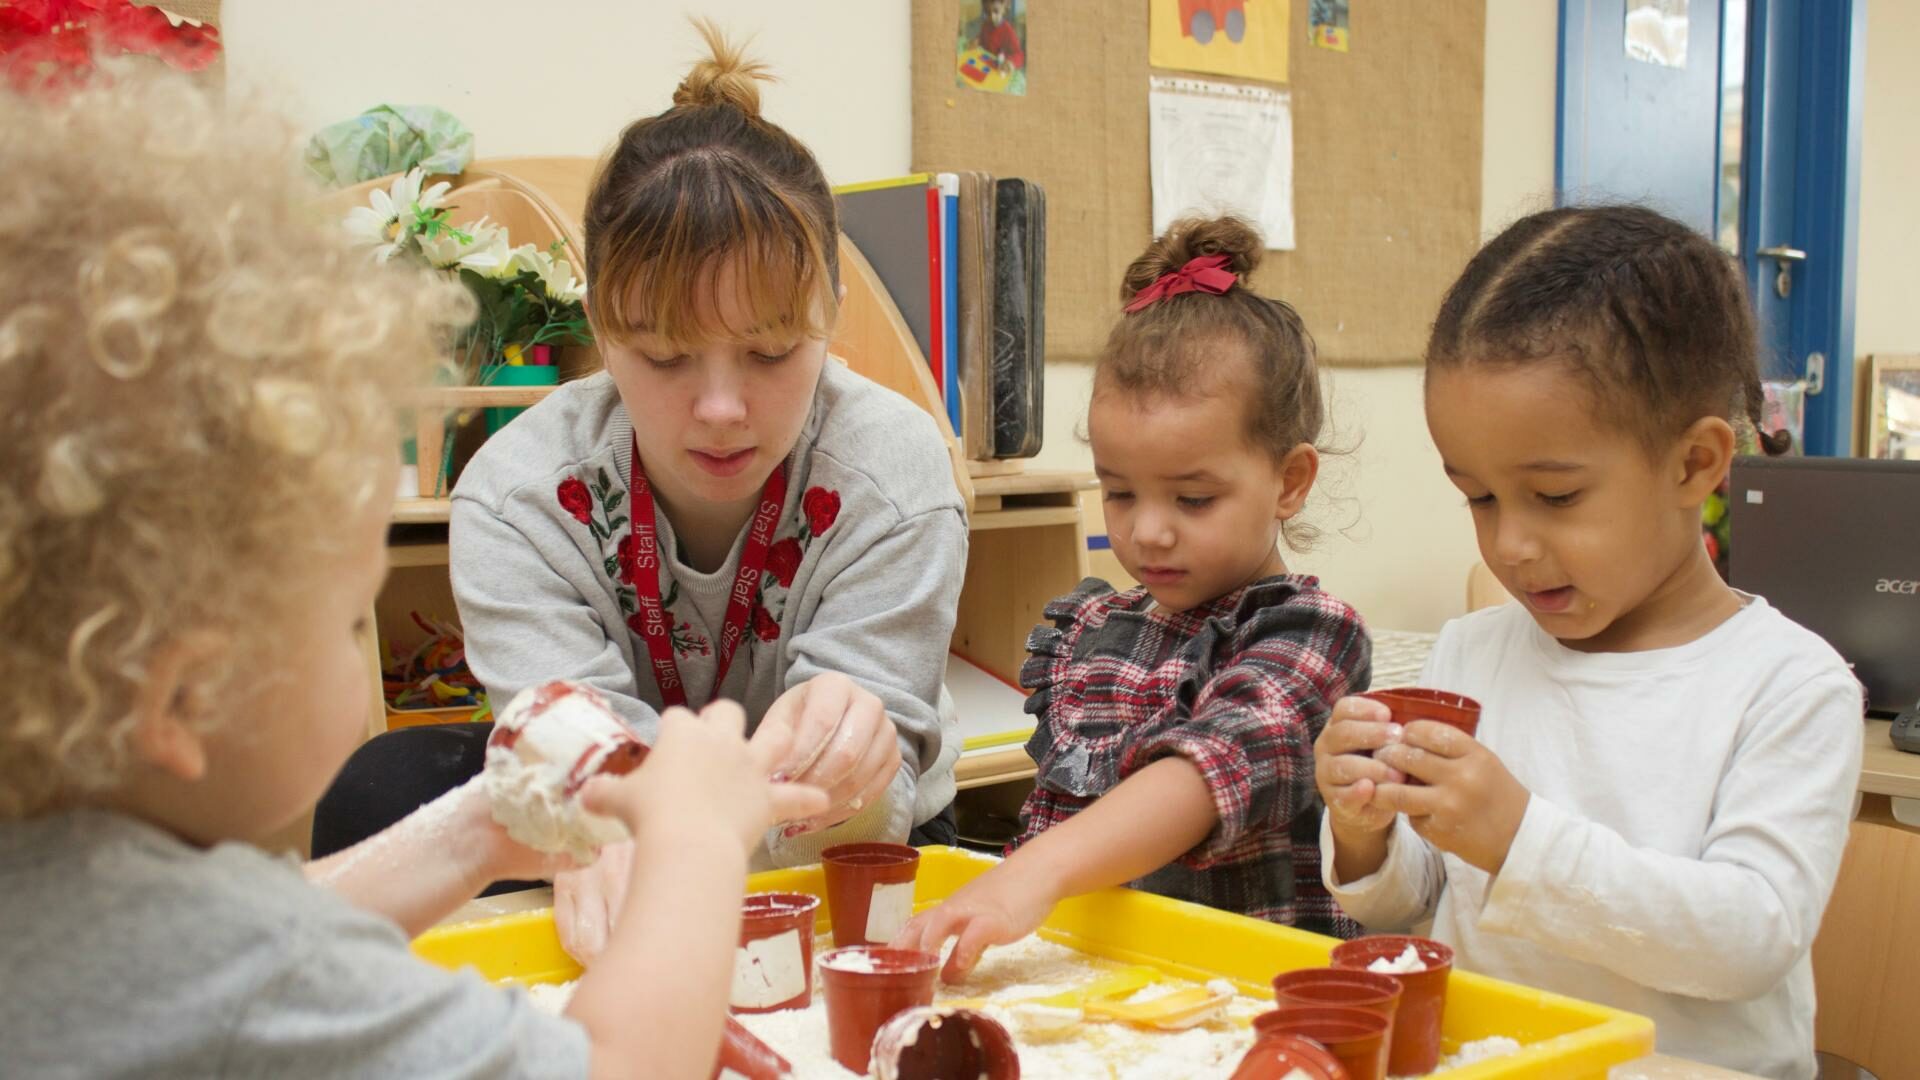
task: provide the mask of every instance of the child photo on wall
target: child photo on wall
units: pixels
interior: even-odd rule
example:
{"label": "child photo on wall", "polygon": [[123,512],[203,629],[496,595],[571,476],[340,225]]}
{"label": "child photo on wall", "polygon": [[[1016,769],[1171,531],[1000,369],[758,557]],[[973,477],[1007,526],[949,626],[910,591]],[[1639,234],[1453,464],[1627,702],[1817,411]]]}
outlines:
{"label": "child photo on wall", "polygon": [[964,0],[960,7],[959,28],[956,40],[956,83],[982,91],[1024,96],[1026,86],[1026,0]]}

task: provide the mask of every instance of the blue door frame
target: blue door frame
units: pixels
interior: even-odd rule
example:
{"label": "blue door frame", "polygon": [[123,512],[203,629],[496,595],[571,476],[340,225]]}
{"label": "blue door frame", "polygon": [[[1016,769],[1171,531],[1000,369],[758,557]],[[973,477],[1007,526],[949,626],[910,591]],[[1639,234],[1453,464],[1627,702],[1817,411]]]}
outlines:
{"label": "blue door frame", "polygon": [[[1769,377],[1809,376],[1809,361],[1817,358],[1819,391],[1806,396],[1806,453],[1844,456],[1853,450],[1853,326],[1866,0],[1748,0],[1752,31],[1748,39],[1742,181],[1741,253],[1763,331],[1764,369]],[[1556,199],[1563,204],[1606,194],[1607,176],[1620,177],[1612,196],[1646,199],[1710,233],[1718,190],[1718,65],[1705,62],[1719,53],[1720,0],[1693,0],[1689,60],[1713,72],[1713,162],[1700,165],[1700,85],[1682,85],[1679,74],[1646,65],[1623,69],[1624,0],[1560,0],[1560,45],[1556,147]],[[1775,262],[1754,252],[1770,245],[1797,248],[1808,258],[1792,268],[1792,294],[1783,301],[1774,294]],[[1653,163],[1622,168],[1616,158],[1645,151],[1654,148]],[[1623,78],[1636,81],[1629,93],[1614,84]],[[1636,133],[1636,123],[1656,130]]]}
{"label": "blue door frame", "polygon": [[[1749,39],[1743,180],[1742,256],[1777,374],[1809,377],[1820,389],[1806,398],[1805,450],[1810,454],[1844,456],[1853,453],[1854,356],[1853,351],[1861,127],[1867,0],[1749,0],[1753,31]],[[1805,250],[1808,260],[1794,269],[1794,288],[1784,302],[1772,290],[1776,266],[1755,251],[1775,244]]]}

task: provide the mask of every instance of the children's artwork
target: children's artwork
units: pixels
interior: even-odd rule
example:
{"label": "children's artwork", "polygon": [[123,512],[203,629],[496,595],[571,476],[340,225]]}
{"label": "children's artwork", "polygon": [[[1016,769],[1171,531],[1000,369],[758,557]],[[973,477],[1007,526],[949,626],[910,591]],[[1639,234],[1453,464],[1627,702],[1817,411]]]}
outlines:
{"label": "children's artwork", "polygon": [[1689,23],[1689,0],[1628,0],[1626,7],[1624,38],[1625,53],[1631,59],[1659,66],[1682,68],[1686,66]]}
{"label": "children's artwork", "polygon": [[962,0],[956,44],[956,82],[960,85],[986,92],[1024,96],[1026,89],[1026,14],[1027,0]]}
{"label": "children's artwork", "polygon": [[1150,0],[1149,57],[1151,66],[1277,82],[1288,81],[1288,49],[1289,0]]}
{"label": "children's artwork", "polygon": [[1150,136],[1153,230],[1162,234],[1175,219],[1187,214],[1238,213],[1261,228],[1268,249],[1293,250],[1294,224],[1292,201],[1292,130],[1289,92],[1267,88],[1156,76],[1150,86]]}
{"label": "children's artwork", "polygon": [[1349,51],[1350,38],[1349,19],[1349,0],[1310,0],[1309,13],[1309,37],[1315,46],[1344,53]]}

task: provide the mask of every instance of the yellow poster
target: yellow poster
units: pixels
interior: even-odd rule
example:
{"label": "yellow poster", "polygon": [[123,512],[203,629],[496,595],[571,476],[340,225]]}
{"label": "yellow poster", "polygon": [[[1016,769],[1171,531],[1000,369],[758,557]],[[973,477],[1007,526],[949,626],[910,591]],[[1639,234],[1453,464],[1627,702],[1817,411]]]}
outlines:
{"label": "yellow poster", "polygon": [[1150,64],[1155,67],[1216,74],[1274,82],[1288,81],[1289,0],[1150,0]]}

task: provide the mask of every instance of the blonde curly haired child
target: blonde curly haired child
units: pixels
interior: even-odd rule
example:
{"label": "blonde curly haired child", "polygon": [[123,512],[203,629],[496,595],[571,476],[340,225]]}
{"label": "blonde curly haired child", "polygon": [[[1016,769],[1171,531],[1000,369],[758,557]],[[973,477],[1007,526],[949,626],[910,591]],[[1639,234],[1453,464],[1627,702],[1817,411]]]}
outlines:
{"label": "blonde curly haired child", "polygon": [[674,863],[674,890],[631,888],[622,926],[563,1019],[541,1015],[524,997],[430,967],[409,955],[406,935],[430,925],[493,878],[538,875],[545,863],[493,826],[480,788],[461,788],[365,844],[301,871],[252,847],[308,810],[363,733],[371,687],[360,641],[385,569],[385,533],[397,448],[392,390],[426,376],[445,326],[468,313],[459,290],[348,253],[295,182],[288,133],[264,115],[222,110],[187,82],[115,71],[112,82],[52,103],[0,96],[0,397],[8,404],[0,430],[0,674],[0,894],[0,970],[29,993],[0,995],[0,1043],[21,1075],[622,1075],[708,1076],[718,1047],[747,852],[772,820],[819,812],[825,795],[764,780],[785,747],[747,748],[738,709],[668,715],[653,754],[674,760],[589,790],[589,804],[633,825],[636,873]]}

